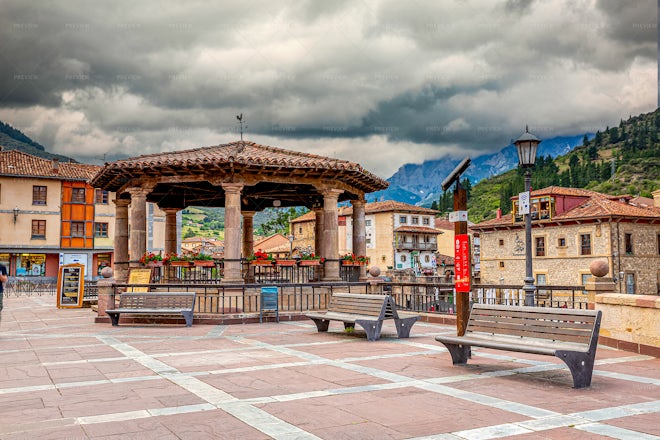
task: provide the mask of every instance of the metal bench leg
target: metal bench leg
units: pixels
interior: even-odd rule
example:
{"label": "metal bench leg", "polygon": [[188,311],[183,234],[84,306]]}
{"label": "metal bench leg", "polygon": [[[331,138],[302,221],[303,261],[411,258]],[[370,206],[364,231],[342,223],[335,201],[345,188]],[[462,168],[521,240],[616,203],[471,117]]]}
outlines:
{"label": "metal bench leg", "polygon": [[182,312],[186,322],[186,327],[191,327],[193,322],[193,312],[191,311],[184,311],[186,312]]}
{"label": "metal bench leg", "polygon": [[463,364],[467,364],[467,361],[471,354],[470,346],[467,346],[458,344],[444,343],[450,354],[452,358],[452,362],[454,365]]}
{"label": "metal bench leg", "polygon": [[317,319],[312,318],[317,327],[319,333],[320,332],[327,332],[328,330],[330,321],[329,320]]}
{"label": "metal bench leg", "polygon": [[562,351],[558,351],[554,354],[564,362],[565,362],[571,372],[574,384],[573,388],[580,389],[578,388],[590,387],[594,364],[595,352],[593,355],[581,353]]}
{"label": "metal bench leg", "polygon": [[117,313],[108,313],[107,311],[107,313],[111,320],[112,326],[118,326],[119,314]]}
{"label": "metal bench leg", "polygon": [[418,316],[413,317],[395,319],[395,322],[397,333],[398,338],[409,338],[410,331],[415,322],[422,318]]}
{"label": "metal bench leg", "polygon": [[355,323],[363,327],[367,335],[367,339],[370,341],[374,341],[379,339],[381,333],[383,321],[381,320],[356,320]]}

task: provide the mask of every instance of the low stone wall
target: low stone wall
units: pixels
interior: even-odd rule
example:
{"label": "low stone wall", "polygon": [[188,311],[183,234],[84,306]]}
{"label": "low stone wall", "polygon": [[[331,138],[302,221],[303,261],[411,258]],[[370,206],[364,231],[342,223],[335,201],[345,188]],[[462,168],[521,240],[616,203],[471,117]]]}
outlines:
{"label": "low stone wall", "polygon": [[599,343],[628,351],[660,357],[660,296],[646,295],[635,295],[615,293],[602,293],[595,295],[595,308],[602,311],[602,317]]}

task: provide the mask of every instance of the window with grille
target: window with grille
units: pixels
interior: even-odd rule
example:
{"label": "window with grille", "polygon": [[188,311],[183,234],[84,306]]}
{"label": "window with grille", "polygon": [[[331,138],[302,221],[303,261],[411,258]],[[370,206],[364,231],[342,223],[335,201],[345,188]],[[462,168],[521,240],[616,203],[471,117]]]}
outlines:
{"label": "window with grille", "polygon": [[33,185],[33,199],[32,204],[35,205],[46,205],[47,199],[47,187],[45,186],[39,186],[35,185],[34,187]]}
{"label": "window with grille", "polygon": [[31,237],[34,239],[44,239],[46,235],[46,221],[44,220],[32,220],[32,230]]}
{"label": "window with grille", "polygon": [[412,217],[412,224],[414,225],[418,225],[419,223],[419,218],[417,217]]}
{"label": "window with grille", "polygon": [[581,234],[580,237],[580,254],[583,255],[591,255],[591,235],[589,234]]}
{"label": "window with grille", "polygon": [[400,216],[399,221],[399,223],[404,224],[408,223],[407,222],[407,217],[405,216]]}
{"label": "window with grille", "polygon": [[85,189],[83,188],[72,188],[72,195],[71,202],[74,203],[85,203]]}
{"label": "window with grille", "polygon": [[428,217],[424,217],[422,220],[423,225],[429,225],[430,223],[430,219]]}
{"label": "window with grille", "polygon": [[108,223],[96,223],[95,226],[95,234],[94,232],[95,237],[102,238],[107,238],[108,236]]}
{"label": "window with grille", "polygon": [[84,222],[72,222],[71,225],[71,236],[74,237],[84,237],[85,235],[84,226]]}

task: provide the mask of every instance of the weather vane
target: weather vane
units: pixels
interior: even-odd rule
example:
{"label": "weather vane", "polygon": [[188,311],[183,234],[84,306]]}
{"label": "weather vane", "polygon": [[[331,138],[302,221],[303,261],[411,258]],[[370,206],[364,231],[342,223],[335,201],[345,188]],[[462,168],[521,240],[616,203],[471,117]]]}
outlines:
{"label": "weather vane", "polygon": [[[236,116],[237,120],[239,121],[240,129],[240,138],[242,142],[243,140],[243,123],[244,123],[243,119],[243,115],[241,112],[240,114]],[[247,128],[247,125],[244,127]]]}

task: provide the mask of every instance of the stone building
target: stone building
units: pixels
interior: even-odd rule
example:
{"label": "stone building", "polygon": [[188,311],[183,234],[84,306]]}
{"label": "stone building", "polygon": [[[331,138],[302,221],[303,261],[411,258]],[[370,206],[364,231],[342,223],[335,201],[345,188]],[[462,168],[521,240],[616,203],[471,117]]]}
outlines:
{"label": "stone building", "polygon": [[[365,254],[370,260],[369,266],[378,266],[381,270],[392,269],[414,269],[420,271],[436,271],[436,253],[438,249],[438,236],[443,232],[433,227],[436,211],[430,209],[395,201],[370,202],[365,205]],[[339,254],[356,253],[353,246],[353,208],[349,206],[339,207],[338,221],[339,241],[338,248]],[[295,245],[305,246],[313,244],[316,232],[314,212],[295,218],[291,223],[294,231]]]}
{"label": "stone building", "polygon": [[[599,259],[607,259],[611,273],[607,275],[614,278],[621,292],[641,294],[660,294],[660,192],[655,192],[655,206],[650,207],[638,204],[629,196],[611,196],[583,189],[567,188],[553,186],[531,192],[533,274],[537,285],[584,285],[590,276],[589,266],[592,261]],[[518,201],[515,196],[512,213],[474,225],[471,229],[480,234],[481,282],[485,284],[523,284],[525,273],[525,230],[523,217],[517,214]]]}

